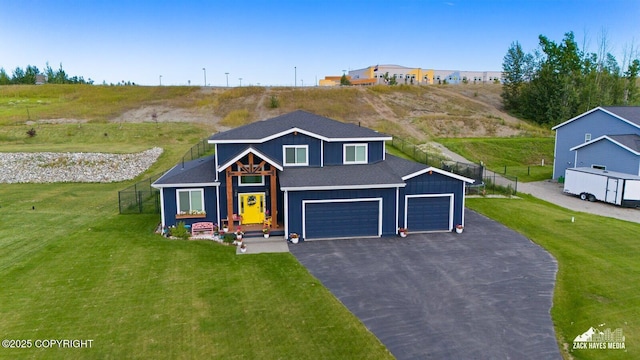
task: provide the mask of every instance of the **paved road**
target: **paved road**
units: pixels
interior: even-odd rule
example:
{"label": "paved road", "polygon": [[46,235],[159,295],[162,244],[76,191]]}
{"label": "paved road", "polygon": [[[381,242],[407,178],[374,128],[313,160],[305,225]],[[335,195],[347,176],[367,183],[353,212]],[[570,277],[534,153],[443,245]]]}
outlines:
{"label": "paved road", "polygon": [[289,246],[291,253],[382,341],[397,359],[560,359],[550,315],[557,263],[547,252],[524,237],[498,223],[468,209],[464,234],[448,233],[410,234],[406,239],[391,237],[382,238],[307,242]]}

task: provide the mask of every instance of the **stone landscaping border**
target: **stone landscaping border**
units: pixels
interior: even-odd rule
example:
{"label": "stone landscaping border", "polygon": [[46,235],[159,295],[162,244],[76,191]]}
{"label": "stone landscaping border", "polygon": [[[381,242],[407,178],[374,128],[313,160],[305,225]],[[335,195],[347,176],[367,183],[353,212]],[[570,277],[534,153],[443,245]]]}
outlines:
{"label": "stone landscaping border", "polygon": [[158,158],[163,152],[163,148],[156,147],[139,153],[125,154],[97,153],[57,153],[51,152],[23,153],[0,153],[0,183],[46,183],[69,182],[105,183],[131,180],[148,169]]}

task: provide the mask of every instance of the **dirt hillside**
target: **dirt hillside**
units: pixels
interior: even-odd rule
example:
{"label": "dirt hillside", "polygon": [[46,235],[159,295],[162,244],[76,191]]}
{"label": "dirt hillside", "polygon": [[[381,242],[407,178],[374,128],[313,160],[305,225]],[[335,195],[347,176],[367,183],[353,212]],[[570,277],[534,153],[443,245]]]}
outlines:
{"label": "dirt hillside", "polygon": [[134,122],[151,121],[154,111],[158,121],[184,121],[211,124],[219,131],[254,121],[265,119],[298,109],[306,110],[346,122],[358,123],[386,133],[422,142],[441,137],[489,137],[547,135],[546,131],[509,115],[503,110],[500,95],[501,85],[474,85],[419,86],[324,88],[313,87],[299,88],[247,87],[241,88],[208,88],[197,91],[187,100],[172,100],[151,105],[147,104],[125,112],[111,121]]}

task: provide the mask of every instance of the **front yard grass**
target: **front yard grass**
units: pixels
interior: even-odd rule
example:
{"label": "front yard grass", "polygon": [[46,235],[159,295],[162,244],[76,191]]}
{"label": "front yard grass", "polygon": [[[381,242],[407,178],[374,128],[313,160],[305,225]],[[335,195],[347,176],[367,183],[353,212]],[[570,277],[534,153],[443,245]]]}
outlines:
{"label": "front yard grass", "polygon": [[291,254],[235,255],[235,248],[207,241],[183,241],[166,239],[152,233],[159,215],[117,215],[116,192],[123,184],[5,184],[0,189],[0,214],[4,225],[0,228],[0,329],[3,339],[92,339],[92,347],[83,349],[34,348],[26,349],[0,349],[0,358],[46,358],[50,359],[127,358],[313,359],[392,358],[384,346],[325,288],[301,266]]}
{"label": "front yard grass", "polygon": [[[524,235],[550,252],[557,259],[559,268],[551,312],[560,349],[568,347],[563,356],[568,359],[621,359],[640,358],[640,282],[640,263],[637,258],[640,251],[640,224],[568,210],[523,194],[523,199],[468,199],[466,203],[468,207],[502,223]],[[577,350],[570,352],[574,338],[586,331],[591,327],[612,328],[621,328],[626,338],[626,350]]]}

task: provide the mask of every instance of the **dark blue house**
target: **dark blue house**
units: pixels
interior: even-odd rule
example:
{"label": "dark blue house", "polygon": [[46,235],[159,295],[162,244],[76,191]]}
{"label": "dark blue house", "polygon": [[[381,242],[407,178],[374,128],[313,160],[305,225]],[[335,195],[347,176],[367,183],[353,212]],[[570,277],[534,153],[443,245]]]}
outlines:
{"label": "dark blue house", "polygon": [[553,179],[557,179],[564,176],[566,168],[585,167],[594,168],[619,172],[636,175],[640,175],[640,107],[634,106],[612,106],[608,107],[598,107],[591,110],[553,127],[556,132]]}
{"label": "dark blue house", "polygon": [[161,190],[162,226],[172,226],[179,220],[188,223],[209,221],[232,226],[258,224],[281,230],[286,234],[297,233],[304,239],[370,237],[397,234],[399,228],[408,228],[411,232],[452,231],[456,225],[464,225],[464,204],[465,184],[473,180],[435,168],[386,154],[385,144],[391,137],[354,124],[344,123],[303,111],[297,111],[240,127],[211,136],[208,141],[215,146],[215,155],[175,166],[152,185]]}

